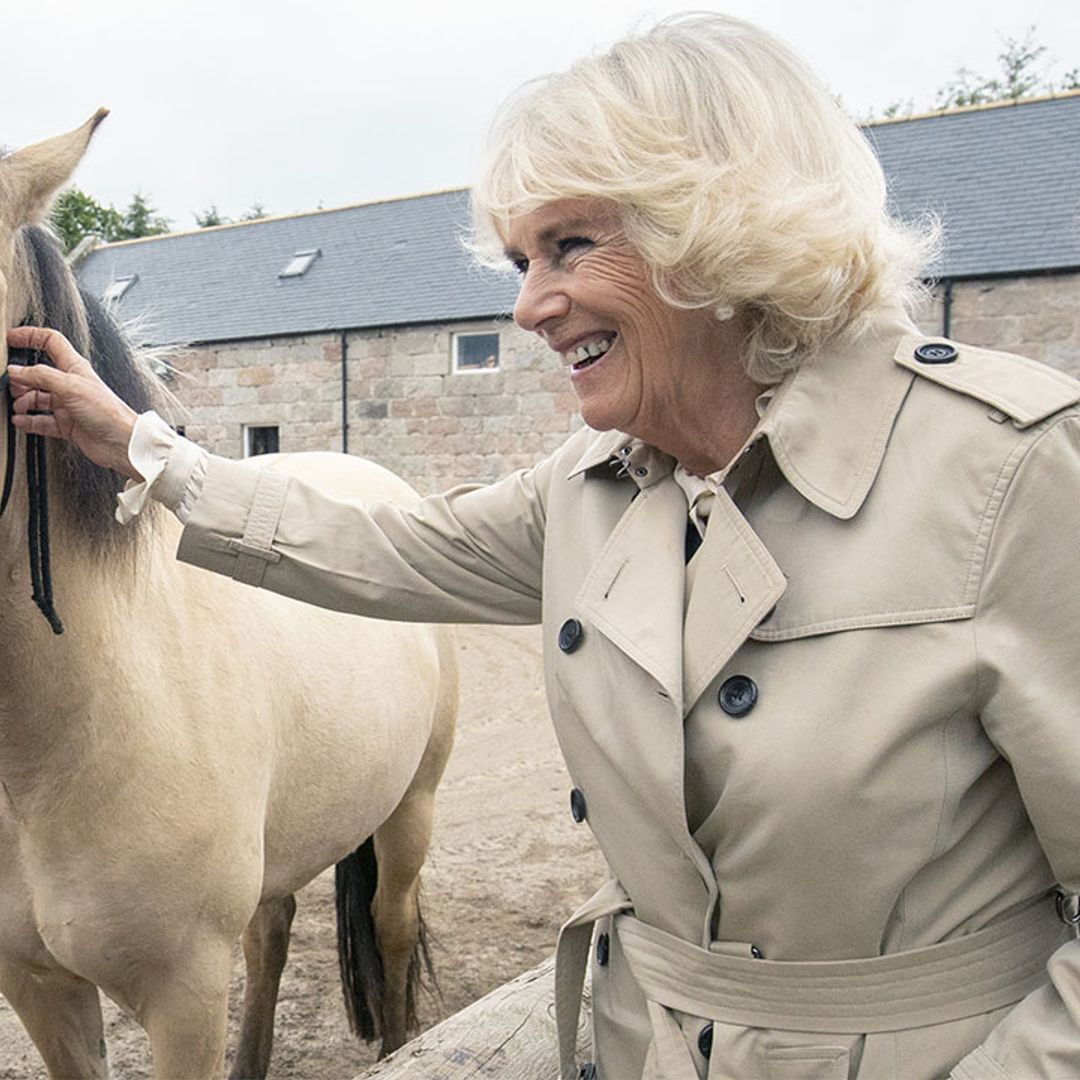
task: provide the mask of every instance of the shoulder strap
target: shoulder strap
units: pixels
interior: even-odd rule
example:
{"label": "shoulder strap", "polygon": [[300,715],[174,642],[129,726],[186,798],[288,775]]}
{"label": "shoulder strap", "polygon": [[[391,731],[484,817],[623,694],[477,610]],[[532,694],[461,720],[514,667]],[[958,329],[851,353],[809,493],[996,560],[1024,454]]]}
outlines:
{"label": "shoulder strap", "polygon": [[1040,362],[1020,356],[937,339],[905,337],[894,354],[895,362],[920,376],[947,388],[978,400],[1006,414],[1019,429],[1026,428],[1080,401],[1080,383],[1065,373]]}

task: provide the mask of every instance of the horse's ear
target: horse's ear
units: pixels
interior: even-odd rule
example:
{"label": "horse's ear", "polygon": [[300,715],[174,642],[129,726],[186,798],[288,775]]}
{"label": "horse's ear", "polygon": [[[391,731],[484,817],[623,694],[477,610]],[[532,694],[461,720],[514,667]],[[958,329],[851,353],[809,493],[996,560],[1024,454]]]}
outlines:
{"label": "horse's ear", "polygon": [[56,193],[70,178],[83,155],[95,130],[109,112],[102,107],[85,123],[73,131],[23,148],[0,159],[0,219],[12,230],[43,219]]}

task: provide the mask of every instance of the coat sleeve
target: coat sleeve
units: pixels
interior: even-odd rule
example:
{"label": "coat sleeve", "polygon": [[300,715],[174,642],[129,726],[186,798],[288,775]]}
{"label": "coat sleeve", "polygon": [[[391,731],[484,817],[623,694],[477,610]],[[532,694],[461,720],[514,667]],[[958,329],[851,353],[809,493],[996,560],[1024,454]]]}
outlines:
{"label": "coat sleeve", "polygon": [[530,469],[517,472],[490,486],[465,485],[407,507],[385,502],[368,505],[332,498],[291,476],[211,456],[205,482],[181,538],[177,556],[183,561],[323,607],[399,621],[519,623],[539,622],[546,511],[546,489],[557,455]]}
{"label": "coat sleeve", "polygon": [[[1068,893],[1080,893],[1080,838],[1075,811],[1080,804],[1080,558],[1080,419],[1071,411],[1059,417],[1027,447],[1006,490],[990,537],[985,571],[974,624],[978,662],[978,690],[983,726],[1012,768],[1035,833],[1059,882]],[[1080,941],[1073,939],[1053,953],[1048,965],[1049,982],[1016,1005],[992,1031],[983,1044],[962,1060],[952,1075],[963,1080],[997,1080],[1080,1076]]]}

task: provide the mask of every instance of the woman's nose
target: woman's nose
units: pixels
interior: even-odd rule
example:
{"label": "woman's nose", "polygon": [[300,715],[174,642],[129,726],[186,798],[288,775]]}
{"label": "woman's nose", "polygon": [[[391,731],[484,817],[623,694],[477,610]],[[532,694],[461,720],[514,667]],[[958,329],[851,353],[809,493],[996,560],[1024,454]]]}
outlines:
{"label": "woman's nose", "polygon": [[526,271],[514,309],[514,320],[519,327],[529,332],[540,332],[548,321],[565,316],[569,312],[570,302],[567,293],[553,280],[553,276],[537,267]]}

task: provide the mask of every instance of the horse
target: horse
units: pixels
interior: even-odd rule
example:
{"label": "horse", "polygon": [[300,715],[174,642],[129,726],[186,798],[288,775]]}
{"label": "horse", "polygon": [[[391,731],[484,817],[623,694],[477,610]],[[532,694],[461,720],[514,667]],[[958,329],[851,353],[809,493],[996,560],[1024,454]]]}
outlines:
{"label": "horse", "polygon": [[[174,559],[180,527],[171,514],[150,505],[131,526],[114,522],[114,502],[123,478],[91,464],[59,440],[47,440],[48,555],[64,630],[57,637],[30,598],[25,519],[38,504],[18,478],[0,525],[0,577],[6,593],[0,616],[0,990],[24,1024],[53,1078],[108,1076],[99,991],[133,1014],[147,1032],[157,1078],[221,1077],[225,1068],[228,989],[233,945],[242,938],[246,976],[241,1034],[231,1077],[264,1077],[269,1066],[273,1015],[299,887],[336,864],[339,954],[350,1020],[360,1036],[381,1039],[381,1056],[400,1046],[414,1023],[418,977],[430,964],[419,905],[419,873],[430,843],[434,793],[450,751],[457,709],[456,655],[450,628],[374,621],[315,608],[184,566]],[[67,181],[103,116],[102,110],[77,130],[0,157],[0,303],[8,326],[28,321],[59,328],[137,411],[152,404],[154,380],[103,304],[79,289],[52,235],[39,224],[59,187]],[[389,471],[349,455],[326,453],[253,458],[252,467],[285,470],[343,498],[413,502],[417,494]],[[26,450],[23,434],[7,453]]]}

